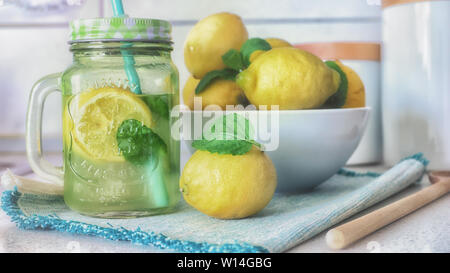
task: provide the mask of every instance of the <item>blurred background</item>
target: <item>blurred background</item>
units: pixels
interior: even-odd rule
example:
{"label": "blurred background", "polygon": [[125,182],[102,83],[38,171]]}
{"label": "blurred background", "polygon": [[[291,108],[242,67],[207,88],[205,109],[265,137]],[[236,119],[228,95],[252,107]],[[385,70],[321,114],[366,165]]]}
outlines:
{"label": "blurred background", "polygon": [[[293,44],[309,42],[342,41],[377,42],[381,41],[381,12],[380,1],[372,0],[317,0],[313,1],[295,0],[245,0],[131,0],[124,0],[125,12],[133,17],[155,18],[169,20],[173,25],[174,52],[172,56],[180,72],[180,86],[182,87],[188,76],[183,59],[183,44],[188,32],[199,19],[216,12],[226,11],[238,14],[243,18],[249,32],[249,37],[276,37],[284,39]],[[112,16],[110,2],[105,0],[0,0],[0,152],[25,152],[24,140],[26,111],[29,92],[36,81],[47,74],[63,71],[71,62],[72,57],[67,42],[69,38],[68,22],[74,19]],[[61,97],[54,93],[47,101],[44,112],[43,141],[44,151],[61,151]]]}

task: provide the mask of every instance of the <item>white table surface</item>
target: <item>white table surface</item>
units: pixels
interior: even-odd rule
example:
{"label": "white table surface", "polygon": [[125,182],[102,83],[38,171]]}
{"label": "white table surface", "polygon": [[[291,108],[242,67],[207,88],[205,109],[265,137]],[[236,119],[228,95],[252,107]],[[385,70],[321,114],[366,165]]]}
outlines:
{"label": "white table surface", "polygon": [[[450,253],[450,195],[447,194],[434,202],[403,218],[383,228],[354,244],[344,250],[336,251],[329,249],[325,242],[325,232],[289,250],[288,252],[445,252]],[[0,210],[0,252],[163,252],[164,250],[151,247],[134,245],[128,242],[116,242],[83,235],[75,235],[53,231],[31,231],[18,229],[4,212]],[[390,198],[356,215],[352,219],[365,214],[369,211],[383,206],[429,185],[429,180],[425,176],[420,184],[414,185]],[[6,164],[10,164],[9,168],[19,165],[26,165],[26,159],[24,155],[0,155],[0,173],[4,168]],[[365,166],[351,167],[351,169],[369,171],[384,171],[386,167],[379,165],[374,166]],[[23,172],[23,176],[34,176],[25,167],[17,172]],[[58,157],[50,157],[51,161],[58,162]],[[4,190],[0,186],[0,191]]]}

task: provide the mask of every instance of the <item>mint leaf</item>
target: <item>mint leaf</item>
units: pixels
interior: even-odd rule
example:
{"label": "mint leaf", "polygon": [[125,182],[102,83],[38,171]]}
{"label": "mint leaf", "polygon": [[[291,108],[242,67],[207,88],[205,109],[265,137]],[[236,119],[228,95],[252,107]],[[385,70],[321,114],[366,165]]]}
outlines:
{"label": "mint leaf", "polygon": [[[159,151],[166,148],[166,146],[163,140],[149,128],[144,125],[139,121],[134,119],[130,119],[122,122],[117,132],[116,137],[119,151],[127,161],[137,165],[141,165],[147,163],[152,160],[158,160],[158,156],[156,156]],[[157,162],[153,162],[153,165],[157,165]]]}
{"label": "mint leaf", "polygon": [[269,43],[265,40],[260,38],[251,38],[246,41],[242,46],[240,50],[241,54],[242,54],[245,67],[248,67],[250,64],[250,57],[253,52],[259,50],[267,51],[271,49],[271,47]]}
{"label": "mint leaf", "polygon": [[168,119],[169,115],[168,96],[167,96],[161,95],[163,96],[154,96],[144,97],[142,98],[146,103],[149,107],[152,113],[155,113],[161,117]]}
{"label": "mint leaf", "polygon": [[251,150],[252,144],[248,142],[239,140],[207,140],[201,139],[203,140],[197,140],[193,141],[192,146],[197,149],[201,150],[205,150],[213,153],[224,154],[241,155],[245,154]]}
{"label": "mint leaf", "polygon": [[244,69],[244,63],[242,54],[237,50],[235,49],[231,49],[223,55],[222,58],[223,61],[226,66],[234,70],[239,71],[243,69]]}
{"label": "mint leaf", "polygon": [[203,132],[203,136],[201,140],[197,140],[193,141],[192,146],[197,149],[208,151],[212,153],[224,154],[241,155],[247,153],[251,148],[254,145],[261,149],[263,149],[262,145],[253,140],[254,131],[248,119],[240,115],[234,113],[232,114],[222,116],[215,120],[209,128]]}
{"label": "mint leaf", "polygon": [[197,86],[195,90],[195,94],[199,94],[200,93],[211,83],[215,80],[221,78],[221,79],[232,80],[234,81],[235,77],[238,73],[239,72],[231,69],[224,69],[222,70],[216,70],[208,72],[201,80]]}
{"label": "mint leaf", "polygon": [[133,164],[143,166],[148,173],[150,182],[149,185],[153,203],[155,207],[165,207],[169,205],[169,196],[166,187],[165,181],[169,178],[166,177],[170,170],[169,158],[167,152],[167,147],[163,140],[149,128],[144,125],[139,121],[134,119],[130,119],[123,121],[118,130],[116,135],[119,151],[124,157],[125,159]]}
{"label": "mint leaf", "polygon": [[203,134],[204,138],[209,139],[222,139],[226,140],[230,139],[249,140],[253,139],[254,135],[254,128],[251,126],[250,121],[243,116],[236,113],[232,113],[234,114],[229,114],[216,119],[209,128],[204,131]]}
{"label": "mint leaf", "polygon": [[345,103],[347,98],[348,86],[348,82],[347,78],[345,74],[339,66],[333,61],[326,61],[325,63],[329,68],[333,69],[339,73],[341,80],[341,82],[336,93],[329,97],[322,107],[325,108],[338,108],[342,107]]}

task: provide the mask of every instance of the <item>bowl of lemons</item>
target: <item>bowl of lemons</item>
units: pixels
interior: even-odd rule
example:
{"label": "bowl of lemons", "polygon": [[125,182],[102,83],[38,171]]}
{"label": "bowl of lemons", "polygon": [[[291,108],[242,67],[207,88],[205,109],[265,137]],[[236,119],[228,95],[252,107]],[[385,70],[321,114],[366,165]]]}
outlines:
{"label": "bowl of lemons", "polygon": [[[191,75],[184,85],[182,94],[185,110],[182,111],[183,125],[191,128],[190,136],[182,136],[192,155],[181,174],[180,186],[188,203],[199,209],[195,203],[203,200],[204,211],[219,218],[242,218],[254,213],[265,206],[274,190],[291,193],[311,190],[338,172],[350,157],[360,141],[367,123],[369,110],[365,105],[365,88],[357,73],[337,60],[323,60],[309,52],[294,47],[287,41],[276,38],[249,38],[248,33],[240,17],[229,13],[217,13],[200,20],[188,34],[184,47],[185,64]],[[245,196],[241,199],[249,202],[248,194],[255,195],[251,213],[238,214],[241,205],[236,196]],[[207,189],[211,200],[195,199],[189,192],[193,187]],[[224,209],[210,205],[220,198],[227,206],[229,214],[213,214]],[[250,190],[241,192],[234,186],[227,190],[223,185],[251,185]],[[196,121],[201,121],[201,132],[194,135]],[[231,116],[234,121],[230,127],[226,120]],[[243,160],[244,155],[253,160]],[[228,139],[216,138],[225,135]],[[237,181],[231,184],[230,177]],[[237,207],[233,215],[233,204]],[[207,187],[208,183],[216,186]],[[262,190],[258,189],[258,182]],[[229,200],[223,201],[226,196]]]}

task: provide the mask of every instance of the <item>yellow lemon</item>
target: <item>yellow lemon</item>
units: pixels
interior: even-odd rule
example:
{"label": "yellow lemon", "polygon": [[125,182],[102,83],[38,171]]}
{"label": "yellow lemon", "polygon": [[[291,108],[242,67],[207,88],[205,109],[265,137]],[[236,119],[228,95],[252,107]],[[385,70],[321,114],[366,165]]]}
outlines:
{"label": "yellow lemon", "polygon": [[292,45],[288,42],[282,39],[276,38],[266,38],[265,40],[270,44],[272,48],[287,47],[292,47]]}
{"label": "yellow lemon", "polygon": [[269,157],[263,152],[254,147],[248,153],[241,155],[217,154],[199,150],[194,153],[185,166],[180,179],[180,188],[186,202],[201,212],[213,217],[223,219],[234,219],[247,217],[257,213],[261,210],[269,203],[273,196],[276,186],[276,171]]}
{"label": "yellow lemon", "polygon": [[184,87],[183,92],[183,96],[184,104],[194,111],[194,97],[198,97],[202,99],[202,109],[209,105],[218,105],[221,109],[225,110],[227,105],[234,105],[245,104],[245,96],[239,86],[235,82],[228,80],[218,79],[209,84],[200,94],[195,95],[195,89],[200,81],[190,76],[187,81]]}
{"label": "yellow lemon", "polygon": [[[292,45],[288,42],[282,39],[276,38],[266,38],[265,40],[269,43],[272,49],[274,48],[285,47],[292,47]],[[260,50],[255,50],[251,55],[249,59],[251,64],[251,62],[252,62],[259,56],[266,51]]]}
{"label": "yellow lemon", "polygon": [[192,28],[187,37],[184,47],[184,58],[186,67],[195,78],[200,79],[208,72],[225,68],[222,57],[228,50],[233,49],[239,50],[242,45],[248,38],[248,33],[240,17],[233,14],[224,12],[211,15],[201,20]]}
{"label": "yellow lemon", "polygon": [[342,108],[350,108],[365,107],[365,88],[363,82],[355,71],[349,67],[343,64],[337,60],[336,64],[342,69],[346,76],[348,81],[348,88],[346,101]]}
{"label": "yellow lemon", "polygon": [[311,109],[319,107],[332,95],[337,91],[340,83],[340,78],[339,73],[328,67],[316,56],[308,52],[291,47],[283,47],[279,48],[275,48],[265,52],[260,56],[245,70],[240,73],[237,77],[237,83],[243,90],[246,96],[251,103],[260,108],[265,104],[271,110],[271,105],[278,105],[280,110]]}
{"label": "yellow lemon", "polygon": [[101,88],[83,92],[73,97],[68,105],[65,109],[64,117],[65,135],[65,140],[70,139],[71,134],[74,143],[72,143],[74,151],[81,153],[88,159],[115,162],[120,162],[125,160],[119,152],[116,137],[117,130],[123,121],[129,119],[135,119],[141,122],[148,127],[152,127],[152,116],[150,110],[142,100],[131,92],[124,89],[113,87],[109,88]]}

